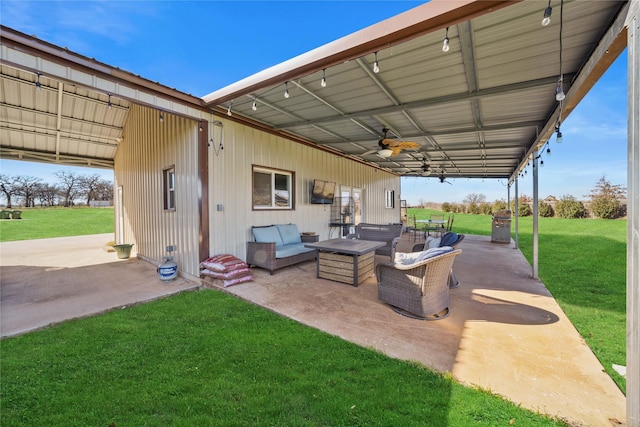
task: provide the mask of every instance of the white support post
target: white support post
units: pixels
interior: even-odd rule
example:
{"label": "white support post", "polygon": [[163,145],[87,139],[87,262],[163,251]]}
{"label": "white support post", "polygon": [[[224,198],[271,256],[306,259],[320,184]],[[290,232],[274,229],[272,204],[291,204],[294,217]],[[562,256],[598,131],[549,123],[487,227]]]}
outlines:
{"label": "white support post", "polygon": [[640,39],[640,0],[631,0],[629,11],[626,18],[628,55],[628,169],[627,196],[627,278],[626,282],[627,290],[627,316],[626,345],[627,358],[626,375],[627,427],[640,427],[640,274],[640,118]]}
{"label": "white support post", "polygon": [[538,184],[539,169],[538,162],[538,153],[537,150],[532,153],[533,185],[533,208],[532,241],[532,277],[538,279],[538,251],[539,247],[538,245],[539,221]]}
{"label": "white support post", "polygon": [[[514,249],[519,249],[519,193],[518,189],[519,185],[519,180],[520,179],[516,178],[515,183],[514,206],[514,212],[511,213],[515,216],[515,240]],[[510,210],[510,204],[509,207]]]}

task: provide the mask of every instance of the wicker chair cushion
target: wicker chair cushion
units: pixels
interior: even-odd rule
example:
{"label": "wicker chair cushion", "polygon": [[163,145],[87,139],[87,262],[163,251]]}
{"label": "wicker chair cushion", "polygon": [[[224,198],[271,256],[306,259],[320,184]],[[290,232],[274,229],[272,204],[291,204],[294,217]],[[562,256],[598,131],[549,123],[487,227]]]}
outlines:
{"label": "wicker chair cushion", "polygon": [[453,248],[449,246],[445,246],[443,247],[432,248],[424,251],[419,252],[405,253],[396,253],[395,255],[394,264],[405,266],[405,267],[413,265],[432,257],[453,251]]}
{"label": "wicker chair cushion", "polygon": [[440,246],[450,246],[456,243],[458,239],[458,234],[454,232],[447,232],[442,237],[439,243]]}
{"label": "wicker chair cushion", "polygon": [[300,243],[302,242],[300,233],[296,224],[275,224],[280,234],[283,244],[286,245]]}
{"label": "wicker chair cushion", "polygon": [[284,244],[279,231],[275,225],[274,226],[260,227],[256,227],[252,228],[252,232],[254,236],[255,241],[261,243],[275,242],[276,247],[281,246]]}

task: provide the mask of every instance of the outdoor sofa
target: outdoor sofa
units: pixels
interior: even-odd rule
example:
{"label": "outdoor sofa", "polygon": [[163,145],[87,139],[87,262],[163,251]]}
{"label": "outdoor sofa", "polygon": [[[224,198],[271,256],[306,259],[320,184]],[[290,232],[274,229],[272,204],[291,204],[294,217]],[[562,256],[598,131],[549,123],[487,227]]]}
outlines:
{"label": "outdoor sofa", "polygon": [[317,253],[315,249],[304,247],[305,243],[318,242],[318,235],[301,235],[296,224],[277,224],[266,226],[254,226],[251,228],[254,241],[247,242],[247,265],[267,269],[272,276],[275,270],[302,262],[316,259]]}
{"label": "outdoor sofa", "polygon": [[400,223],[392,224],[380,224],[360,223],[355,228],[355,232],[346,236],[346,238],[364,240],[385,242],[387,244],[375,251],[376,255],[380,255],[389,256],[392,260],[399,240],[403,231],[404,225]]}

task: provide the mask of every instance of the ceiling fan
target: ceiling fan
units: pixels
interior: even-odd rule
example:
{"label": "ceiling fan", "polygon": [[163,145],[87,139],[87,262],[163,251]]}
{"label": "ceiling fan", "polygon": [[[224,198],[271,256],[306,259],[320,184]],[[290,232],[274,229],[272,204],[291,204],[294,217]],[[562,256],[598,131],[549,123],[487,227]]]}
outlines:
{"label": "ceiling fan", "polygon": [[420,148],[420,144],[416,142],[410,141],[402,141],[394,139],[387,138],[388,128],[382,128],[383,136],[378,142],[379,147],[380,145],[380,150],[371,150],[362,154],[365,155],[373,153],[377,151],[378,155],[385,158],[388,157],[392,157],[398,155],[402,150],[409,149],[416,149]]}
{"label": "ceiling fan", "polygon": [[443,168],[438,178],[440,181],[440,183],[445,183],[445,182],[451,185],[453,185],[452,183],[446,180],[446,178],[444,169]]}
{"label": "ceiling fan", "polygon": [[416,142],[410,141],[401,141],[387,138],[388,128],[382,128],[383,137],[378,143],[381,149],[378,154],[384,157],[392,157],[398,155],[402,150],[407,149],[415,149],[420,148],[420,144]]}

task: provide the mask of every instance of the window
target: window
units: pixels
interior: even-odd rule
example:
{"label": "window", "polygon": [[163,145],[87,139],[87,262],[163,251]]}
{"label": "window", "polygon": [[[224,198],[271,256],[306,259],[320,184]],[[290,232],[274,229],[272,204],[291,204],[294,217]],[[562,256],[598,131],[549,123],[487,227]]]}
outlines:
{"label": "window", "polygon": [[257,166],[253,166],[252,177],[253,181],[252,198],[252,205],[254,210],[269,209],[281,209],[290,210],[294,209],[294,202],[293,197],[294,191],[293,187],[294,177],[294,172],[271,169]]}
{"label": "window", "polygon": [[164,210],[176,210],[175,197],[175,167],[171,166],[173,167],[168,168],[163,171],[163,181],[164,203]]}
{"label": "window", "polygon": [[394,208],[394,190],[385,190],[385,208],[390,209]]}

